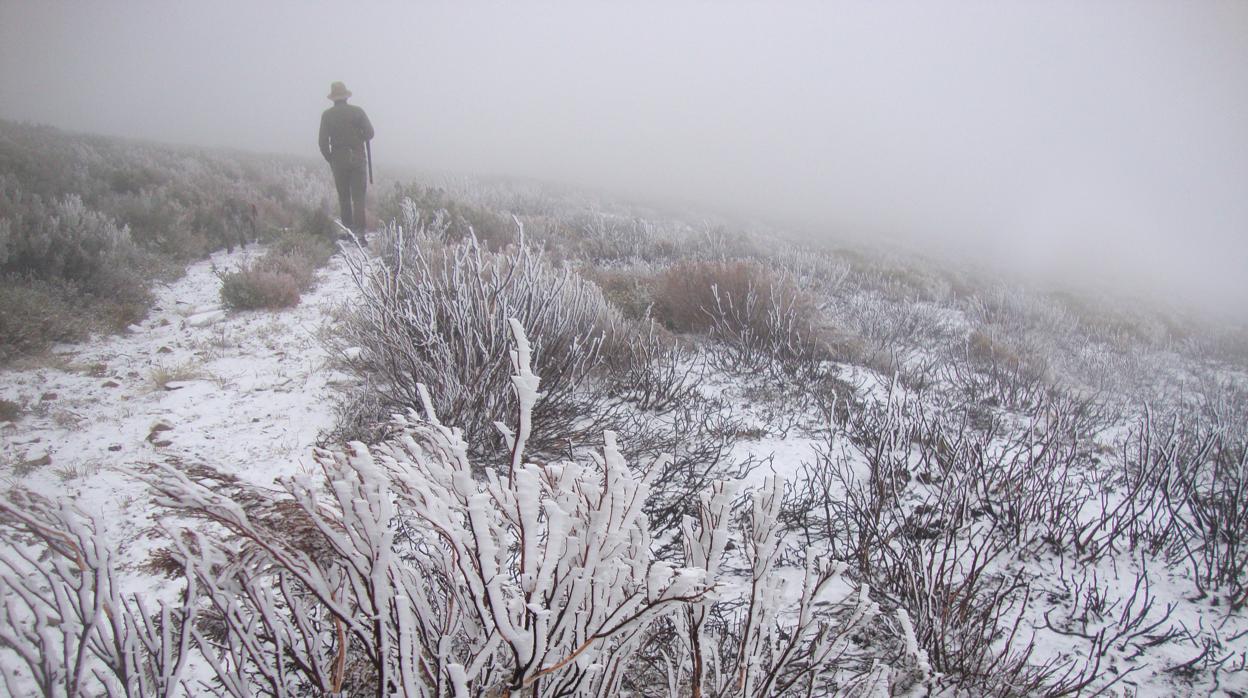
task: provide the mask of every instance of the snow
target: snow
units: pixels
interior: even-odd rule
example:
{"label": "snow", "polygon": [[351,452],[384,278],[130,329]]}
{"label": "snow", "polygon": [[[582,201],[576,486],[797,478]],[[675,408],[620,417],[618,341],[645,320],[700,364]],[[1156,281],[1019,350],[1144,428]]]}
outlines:
{"label": "snow", "polygon": [[[0,398],[26,406],[22,417],[0,424],[0,467],[8,482],[79,504],[108,523],[108,535],[119,543],[127,591],[169,594],[168,582],[139,571],[155,543],[148,533],[156,507],[135,473],[153,464],[175,472],[199,462],[264,487],[312,471],[312,447],[335,420],[334,405],[340,389],[354,379],[337,371],[317,336],[335,304],[355,290],[344,260],[335,256],[297,307],[279,312],[229,312],[220,307],[218,270],[239,265],[265,252],[254,246],[192,264],[182,278],[157,288],[153,313],[124,333],[56,347],[42,364],[0,371]],[[499,634],[525,657],[537,654],[541,645],[511,621],[524,608],[549,623],[550,610],[536,601],[549,592],[563,557],[586,548],[599,578],[576,580],[574,595],[588,595],[586,587],[622,574],[611,558],[625,549],[648,484],[638,482],[636,492],[618,488],[626,468],[613,434],[607,433],[600,463],[615,520],[597,518],[573,527],[577,501],[560,490],[580,472],[551,464],[540,470],[521,459],[531,427],[527,412],[541,397],[524,328],[514,321],[513,387],[523,408],[516,432],[499,423],[515,446],[513,498],[506,501],[497,479],[486,485],[473,480],[459,431],[439,425],[426,389],[419,387],[427,419],[445,438],[444,448],[455,466],[445,472],[447,490],[468,499],[469,524],[480,547],[482,592],[496,609],[517,608],[495,614]],[[1115,607],[1101,619],[1071,629],[1093,634],[1129,607],[1137,571],[1146,574],[1156,602],[1153,619],[1173,603],[1170,624],[1191,637],[1149,648],[1133,656],[1124,648],[1109,648],[1104,665],[1130,672],[1118,687],[1142,695],[1168,695],[1179,686],[1162,672],[1195,656],[1205,638],[1217,638],[1241,658],[1248,645],[1248,620],[1195,595],[1183,567],[1154,564],[1145,572],[1126,554],[1083,569],[1071,559],[1043,558],[1020,563],[1036,586],[1024,614],[1023,633],[1034,633],[1036,660],[1062,659],[1086,654],[1086,641],[1046,628],[1046,611],[1058,625],[1073,602],[1066,599],[1073,573],[1095,573],[1098,588]],[[715,599],[752,594],[747,576],[754,572],[765,607],[825,605],[857,593],[866,609],[867,586],[853,587],[838,574],[817,589],[809,585],[815,558],[808,557],[806,570],[773,564],[785,543],[761,527],[752,530],[756,566],[735,577],[723,562],[729,535],[722,521],[686,517],[683,523],[688,569],[657,561],[641,572],[646,600],[683,596],[716,579],[715,591],[694,606],[700,619]],[[707,375],[703,389],[768,432],[738,441],[727,461],[751,459],[767,463],[743,481],[726,482],[703,494],[703,511],[725,516],[739,492],[749,493],[755,521],[775,521],[783,481],[793,482],[828,442],[808,414],[801,426],[776,433],[764,405],[750,404],[742,379],[724,374]],[[521,587],[527,602],[505,598],[499,567],[507,562],[493,508],[503,504],[525,531],[547,530],[546,546],[534,535],[522,539]],[[876,372],[850,364],[835,367],[865,401],[891,406],[905,400],[904,390]],[[895,614],[907,654],[924,677],[933,671],[915,636],[915,619],[899,608]],[[367,529],[381,530],[392,505],[385,492],[370,491],[361,515],[374,518]],[[467,695],[467,682],[480,668],[449,667],[457,694]],[[1248,676],[1242,671],[1220,677],[1226,691],[1248,692]],[[362,445],[351,445],[352,467],[378,469]],[[942,327],[951,334],[966,331],[965,317],[942,315]],[[1128,427],[1116,424],[1097,435],[1102,442],[1118,443]],[[439,502],[429,501],[430,519],[446,516]],[[351,346],[340,357],[355,361],[361,349]],[[839,441],[837,456],[854,459]],[[382,559],[371,569],[378,574],[389,562]],[[1248,381],[1238,372],[1227,380]]]}
{"label": "snow", "polygon": [[[182,278],[156,288],[152,312],[126,334],[95,337],[84,343],[58,345],[42,365],[0,371],[0,397],[27,406],[22,417],[4,427],[0,458],[9,485],[20,485],[52,497],[71,499],[107,520],[114,540],[121,541],[124,566],[131,569],[145,562],[152,545],[145,532],[152,523],[147,490],[131,473],[149,464],[203,463],[260,485],[271,485],[277,477],[295,474],[310,463],[310,450],[320,434],[334,424],[334,394],[349,378],[329,367],[329,357],[316,337],[329,311],[353,286],[340,257],[334,258],[296,308],[280,312],[228,312],[220,307],[218,270],[234,267],[265,252],[255,245],[191,264]],[[165,582],[136,573],[127,579],[134,589],[161,589]],[[48,465],[13,469],[46,456]],[[178,376],[158,386],[155,381],[161,374]]]}

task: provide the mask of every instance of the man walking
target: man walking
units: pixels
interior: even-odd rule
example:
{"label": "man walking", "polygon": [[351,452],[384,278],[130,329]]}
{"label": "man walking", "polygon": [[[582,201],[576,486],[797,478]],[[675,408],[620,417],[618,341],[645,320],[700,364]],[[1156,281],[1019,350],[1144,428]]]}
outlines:
{"label": "man walking", "polygon": [[319,145],[321,153],[330,164],[339,198],[342,223],[358,235],[366,230],[365,201],[368,163],[366,153],[366,145],[374,137],[374,130],[366,114],[360,107],[347,104],[347,99],[352,95],[343,82],[333,82],[328,97],[335,104],[322,113],[319,136]]}

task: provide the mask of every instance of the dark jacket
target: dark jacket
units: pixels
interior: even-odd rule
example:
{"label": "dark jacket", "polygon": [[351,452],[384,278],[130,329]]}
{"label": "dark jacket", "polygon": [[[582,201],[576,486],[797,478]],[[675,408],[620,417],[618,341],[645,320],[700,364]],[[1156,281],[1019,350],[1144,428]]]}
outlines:
{"label": "dark jacket", "polygon": [[319,146],[323,156],[333,165],[360,166],[364,165],[364,143],[374,138],[374,130],[364,110],[357,106],[347,104],[345,101],[336,103],[322,114],[319,136]]}

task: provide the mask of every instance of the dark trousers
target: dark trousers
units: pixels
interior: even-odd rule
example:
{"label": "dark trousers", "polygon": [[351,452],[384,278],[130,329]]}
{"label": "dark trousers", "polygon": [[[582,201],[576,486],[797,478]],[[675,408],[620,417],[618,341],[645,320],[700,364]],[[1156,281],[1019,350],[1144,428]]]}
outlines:
{"label": "dark trousers", "polygon": [[366,220],[365,203],[367,176],[365,167],[345,164],[336,164],[331,166],[339,198],[341,217],[342,223],[358,235],[366,230]]}

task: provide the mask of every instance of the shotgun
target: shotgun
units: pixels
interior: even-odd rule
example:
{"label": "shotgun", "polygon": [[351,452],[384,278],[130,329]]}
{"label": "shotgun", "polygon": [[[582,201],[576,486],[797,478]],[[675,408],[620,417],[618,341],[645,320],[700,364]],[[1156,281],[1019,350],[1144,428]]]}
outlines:
{"label": "shotgun", "polygon": [[373,183],[373,175],[371,151],[371,140],[365,140],[366,151],[366,155],[368,171],[368,181],[371,186]]}

